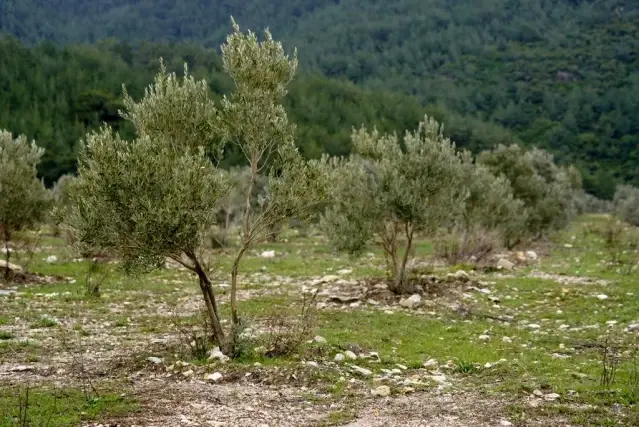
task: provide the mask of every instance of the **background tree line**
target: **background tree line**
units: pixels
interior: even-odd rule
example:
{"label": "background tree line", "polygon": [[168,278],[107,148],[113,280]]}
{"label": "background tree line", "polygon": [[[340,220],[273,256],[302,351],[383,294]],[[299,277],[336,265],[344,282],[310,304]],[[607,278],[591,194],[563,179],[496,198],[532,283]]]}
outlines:
{"label": "background tree line", "polygon": [[[476,152],[514,138],[552,151],[559,162],[575,164],[583,174],[585,188],[600,197],[612,198],[614,182],[639,183],[638,155],[639,133],[639,68],[636,56],[639,49],[639,5],[629,0],[481,0],[436,1],[400,0],[392,3],[369,0],[299,0],[288,2],[258,0],[215,2],[196,0],[166,1],[135,0],[57,1],[40,4],[34,0],[5,0],[0,7],[0,32],[11,33],[30,45],[52,40],[58,44],[94,43],[111,37],[136,43],[141,40],[170,41],[190,40],[217,50],[228,30],[228,19],[231,14],[248,27],[259,31],[269,25],[288,50],[299,47],[301,69],[334,78],[345,79],[376,91],[392,91],[414,96],[430,115],[447,124],[454,139]],[[332,142],[324,141],[336,131],[313,129],[304,141],[309,141],[309,153],[331,143],[347,153],[350,122]],[[139,74],[136,49],[121,44],[119,54]],[[304,101],[316,103],[320,100],[308,96],[324,86],[316,80],[308,79]],[[415,124],[423,112],[416,105],[404,124]],[[307,117],[313,123],[326,123],[326,116]],[[497,140],[468,137],[468,132],[492,137]],[[332,93],[349,88],[335,82]],[[328,125],[341,121],[331,116]],[[147,72],[137,77],[149,81]],[[497,126],[509,129],[508,137]],[[367,108],[368,103],[363,101],[358,108]],[[296,119],[303,130],[305,121]]]}

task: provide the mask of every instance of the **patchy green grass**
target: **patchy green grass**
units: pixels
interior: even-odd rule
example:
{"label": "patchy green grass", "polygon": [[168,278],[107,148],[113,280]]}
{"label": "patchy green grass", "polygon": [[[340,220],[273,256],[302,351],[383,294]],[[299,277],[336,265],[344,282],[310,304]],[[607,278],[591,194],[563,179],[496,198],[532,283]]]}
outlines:
{"label": "patchy green grass", "polygon": [[29,388],[25,387],[4,389],[0,394],[0,426],[4,427],[23,426],[77,426],[80,422],[93,420],[106,417],[114,417],[134,411],[138,408],[133,401],[123,395],[111,394],[105,394],[88,398],[81,390],[64,388],[60,389],[50,389],[41,387]]}

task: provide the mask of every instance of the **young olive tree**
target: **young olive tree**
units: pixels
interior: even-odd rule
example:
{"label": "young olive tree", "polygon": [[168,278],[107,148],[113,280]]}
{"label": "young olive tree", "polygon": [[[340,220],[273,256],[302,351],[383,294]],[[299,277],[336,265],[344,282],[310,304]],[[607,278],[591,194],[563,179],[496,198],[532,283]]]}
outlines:
{"label": "young olive tree", "polygon": [[519,233],[512,234],[509,244],[511,247],[520,242],[526,235],[530,235],[534,238],[539,238],[548,230],[559,229],[565,226],[573,215],[575,210],[575,196],[580,186],[580,177],[576,169],[572,168],[567,169],[556,165],[551,154],[541,149],[534,149],[527,151],[514,144],[509,146],[500,145],[492,150],[481,153],[478,158],[478,162],[488,168],[493,174],[505,176],[509,181],[513,190],[514,197],[523,202],[526,212],[526,219]]}
{"label": "young olive tree", "polygon": [[[223,66],[235,83],[235,90],[231,96],[223,98],[217,122],[225,141],[236,144],[247,161],[249,169],[248,181],[242,191],[245,200],[242,212],[242,228],[240,244],[232,265],[231,278],[231,308],[233,325],[239,325],[236,299],[239,269],[244,254],[251,245],[267,237],[272,229],[289,218],[308,219],[313,213],[313,207],[328,197],[327,185],[329,181],[330,166],[326,158],[305,162],[294,145],[294,125],[289,122],[281,100],[287,94],[287,88],[297,69],[296,52],[291,58],[286,54],[281,44],[273,39],[269,31],[265,31],[265,39],[261,42],[251,30],[243,34],[233,20],[233,32],[222,47]],[[257,206],[253,206],[254,192],[260,176],[268,177],[267,191],[259,198]]]}
{"label": "young olive tree", "polygon": [[43,220],[47,214],[51,201],[51,197],[41,181],[37,177],[37,172],[36,168],[44,152],[42,148],[37,147],[34,141],[29,143],[26,136],[22,135],[14,139],[10,131],[0,130],[0,232],[2,236],[5,259],[4,278],[8,280],[10,273],[9,264],[12,252],[9,245],[15,233],[22,230],[35,225]]}
{"label": "young olive tree", "polygon": [[168,256],[197,275],[213,331],[213,338],[224,348],[228,348],[228,341],[222,328],[216,299],[200,249],[204,234],[213,225],[217,201],[228,192],[228,184],[205,152],[215,140],[214,129],[209,123],[215,119],[216,110],[208,95],[208,87],[204,81],[196,82],[186,71],[182,81],[162,68],[154,83],[145,92],[145,97],[137,103],[125,93],[126,112],[120,113],[135,124],[138,136],[134,141],[124,141],[107,126],[88,135],[79,156],[78,177],[70,183],[70,205],[64,223],[74,231],[80,251],[103,250],[120,258],[126,272],[145,272],[163,265]]}
{"label": "young olive tree", "polygon": [[616,217],[634,226],[639,226],[639,188],[628,185],[618,185],[613,200],[614,212]]}
{"label": "young olive tree", "polygon": [[409,291],[406,276],[406,268],[416,233],[433,234],[439,227],[450,224],[459,213],[466,196],[465,192],[459,190],[463,182],[462,163],[453,142],[443,136],[441,125],[431,118],[425,117],[416,130],[406,132],[404,139],[400,142],[396,135],[380,135],[377,130],[369,132],[363,128],[353,131],[352,140],[356,155],[341,164],[340,179],[333,182],[334,202],[326,211],[322,219],[323,228],[334,245],[341,250],[357,253],[373,240],[383,249],[392,281],[390,289],[398,294]]}

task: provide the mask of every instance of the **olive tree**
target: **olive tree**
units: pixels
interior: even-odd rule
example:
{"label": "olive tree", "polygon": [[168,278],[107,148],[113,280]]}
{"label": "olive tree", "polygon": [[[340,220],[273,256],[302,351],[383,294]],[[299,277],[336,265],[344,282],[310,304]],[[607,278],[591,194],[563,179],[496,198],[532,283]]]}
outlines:
{"label": "olive tree", "polygon": [[374,241],[383,248],[392,282],[390,287],[394,292],[401,293],[409,290],[406,278],[406,266],[413,246],[416,233],[433,234],[439,227],[450,224],[460,212],[467,193],[459,190],[463,183],[462,162],[453,142],[443,136],[442,127],[434,120],[426,116],[415,131],[407,131],[402,141],[395,135],[382,135],[376,130],[370,132],[363,128],[353,131],[352,140],[355,153],[349,160],[342,162],[340,178],[333,183],[334,203],[328,207],[322,219],[322,226],[329,238],[338,249],[354,253],[362,251],[369,242]]}
{"label": "olive tree", "polygon": [[10,273],[9,264],[12,252],[9,243],[13,237],[14,233],[35,225],[44,219],[47,214],[51,198],[43,184],[37,177],[36,167],[45,151],[33,142],[29,143],[25,135],[21,135],[14,139],[10,131],[0,130],[0,229],[4,245],[5,260],[4,277],[8,278]]}
{"label": "olive tree", "polygon": [[460,213],[453,225],[449,235],[436,243],[443,247],[445,254],[451,262],[456,262],[460,259],[472,259],[479,260],[496,248],[508,243],[520,232],[525,220],[525,214],[523,202],[514,197],[512,188],[507,178],[503,175],[495,176],[484,166],[475,162],[470,152],[464,151],[462,155],[462,174],[463,184],[458,190],[467,194],[463,202]]}
{"label": "olive tree", "polygon": [[575,168],[566,168],[556,165],[551,154],[543,150],[535,148],[527,151],[518,145],[514,144],[509,146],[499,145],[491,151],[482,152],[478,157],[478,162],[488,168],[493,174],[505,176],[510,183],[515,198],[523,202],[526,212],[526,217],[520,232],[512,234],[509,244],[511,247],[518,243],[527,235],[537,238],[541,237],[547,231],[564,227],[568,222],[575,212],[575,197],[580,186],[580,177]]}
{"label": "olive tree", "polygon": [[[294,145],[294,125],[289,121],[281,100],[287,93],[287,86],[293,78],[297,68],[296,52],[291,57],[286,54],[281,43],[275,41],[267,29],[264,40],[260,41],[253,32],[242,33],[233,20],[233,30],[222,47],[224,69],[234,81],[235,89],[231,96],[223,98],[217,122],[225,141],[236,144],[247,161],[249,169],[247,182],[242,191],[245,202],[242,211],[241,241],[232,265],[231,276],[231,308],[233,325],[239,324],[236,299],[239,270],[243,256],[251,245],[267,237],[272,229],[289,218],[308,219],[314,212],[313,207],[328,197],[327,186],[330,169],[327,159],[305,162]],[[267,191],[259,197],[257,206],[253,206],[254,192],[261,175],[267,178]]]}
{"label": "olive tree", "polygon": [[[67,224],[75,230],[80,246],[105,249],[121,258],[126,271],[146,271],[163,265],[167,256],[197,275],[212,328],[213,337],[224,353],[233,354],[239,318],[236,305],[237,278],[241,256],[272,224],[295,215],[304,216],[309,206],[325,197],[330,168],[327,160],[304,162],[294,146],[291,126],[278,100],[285,93],[284,86],[291,78],[295,63],[285,58],[280,44],[273,41],[268,33],[265,43],[258,43],[254,35],[240,33],[237,25],[233,22],[234,32],[223,47],[224,66],[236,83],[236,91],[218,107],[210,98],[206,81],[194,81],[186,69],[182,81],[162,67],[154,82],[145,92],[143,99],[135,101],[125,92],[123,117],[134,123],[137,134],[135,141],[124,141],[107,126],[88,136],[79,159],[78,179],[71,183],[72,205],[67,216]],[[220,204],[232,189],[233,183],[217,166],[226,141],[236,142],[250,161],[251,174],[244,191],[243,232],[241,247],[233,265],[233,285],[231,289],[232,331],[223,330],[215,292],[209,277],[210,270],[204,261],[203,240],[215,223]],[[268,176],[268,191],[253,208],[252,196],[258,172]]]}
{"label": "olive tree", "polygon": [[634,226],[639,226],[639,188],[628,185],[621,185],[617,186],[613,200],[614,212],[618,218]]}

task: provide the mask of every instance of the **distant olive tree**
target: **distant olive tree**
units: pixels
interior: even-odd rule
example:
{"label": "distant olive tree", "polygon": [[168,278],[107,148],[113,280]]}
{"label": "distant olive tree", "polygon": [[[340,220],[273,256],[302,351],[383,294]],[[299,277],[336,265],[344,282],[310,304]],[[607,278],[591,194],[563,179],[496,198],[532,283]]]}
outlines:
{"label": "distant olive tree", "polygon": [[[223,47],[224,66],[236,83],[236,91],[218,107],[211,101],[206,81],[194,81],[186,69],[182,81],[162,67],[154,82],[146,91],[142,100],[136,102],[125,92],[123,117],[134,123],[138,137],[133,141],[124,141],[108,127],[88,135],[79,159],[78,177],[71,185],[70,195],[73,203],[65,222],[75,230],[80,247],[103,248],[120,257],[126,270],[144,272],[162,266],[167,256],[197,275],[212,329],[213,338],[226,354],[233,354],[239,317],[236,306],[237,280],[240,259],[250,244],[257,240],[270,225],[293,216],[304,216],[307,207],[324,197],[330,169],[327,160],[305,162],[297,152],[284,111],[277,101],[285,93],[284,87],[293,74],[280,44],[272,40],[268,31],[265,43],[258,43],[253,33],[242,34],[233,22],[234,31]],[[209,278],[210,270],[204,261],[203,240],[215,223],[219,206],[230,193],[234,183],[217,167],[225,142],[230,140],[238,144],[247,156],[251,169],[250,179],[244,189],[243,234],[240,249],[233,265],[231,294],[232,330],[226,332],[222,326],[216,294]],[[268,192],[260,199],[256,210],[252,204],[252,191],[261,171],[268,176]]]}
{"label": "distant olive tree", "polygon": [[576,169],[561,167],[555,164],[551,154],[543,150],[534,148],[527,151],[518,145],[514,144],[509,146],[499,145],[491,151],[482,152],[478,157],[478,162],[488,168],[493,174],[505,176],[509,180],[515,198],[523,202],[526,212],[526,219],[520,235],[512,235],[509,241],[511,247],[521,241],[528,235],[534,238],[539,238],[550,230],[559,229],[565,226],[575,213],[576,209],[575,197],[581,186],[581,178]]}
{"label": "distant olive tree", "polygon": [[444,252],[439,254],[445,256],[452,264],[462,260],[474,259],[476,262],[494,250],[509,244],[514,238],[520,234],[526,218],[523,201],[514,198],[512,187],[504,175],[495,176],[483,165],[475,162],[470,152],[466,151],[461,154],[463,183],[459,190],[466,193],[460,212],[448,235],[437,240],[435,246]]}
{"label": "distant olive tree", "polygon": [[628,185],[618,185],[613,199],[614,211],[616,217],[634,226],[639,226],[639,188]]}
{"label": "distant olive tree", "polygon": [[355,155],[340,165],[341,178],[334,182],[334,203],[328,207],[322,219],[322,227],[337,248],[352,253],[361,252],[369,242],[374,241],[383,249],[392,281],[390,288],[397,293],[402,293],[410,290],[406,278],[406,267],[417,233],[432,234],[441,226],[449,225],[460,212],[467,194],[459,189],[463,183],[462,163],[453,142],[443,136],[441,125],[431,118],[426,116],[415,131],[407,131],[401,142],[396,135],[382,135],[376,130],[370,132],[363,128],[353,131],[352,138]]}
{"label": "distant olive tree", "polygon": [[9,244],[14,236],[14,233],[36,225],[46,217],[50,205],[51,197],[41,181],[37,177],[36,167],[45,151],[33,142],[29,143],[25,135],[21,135],[14,139],[10,131],[0,130],[0,232],[2,236],[5,263],[4,274],[5,279],[9,278],[10,273],[9,264],[12,252]]}

